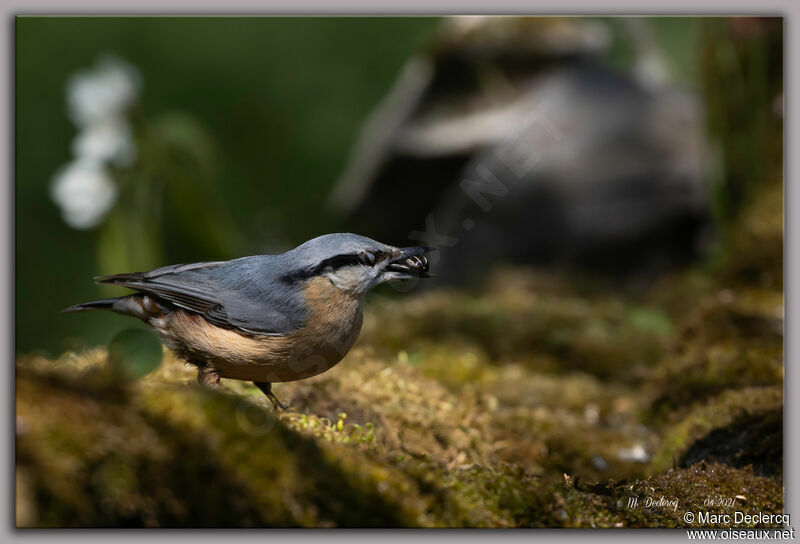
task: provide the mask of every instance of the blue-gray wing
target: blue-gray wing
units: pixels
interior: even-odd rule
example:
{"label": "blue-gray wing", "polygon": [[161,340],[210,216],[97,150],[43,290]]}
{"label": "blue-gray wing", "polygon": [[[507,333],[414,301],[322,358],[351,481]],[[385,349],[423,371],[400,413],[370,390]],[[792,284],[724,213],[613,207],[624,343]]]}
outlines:
{"label": "blue-gray wing", "polygon": [[256,256],[228,261],[197,263],[167,266],[146,272],[115,275],[95,278],[98,283],[111,283],[152,295],[182,309],[199,314],[216,326],[251,334],[284,335],[302,327],[305,321],[306,311],[301,295],[295,293],[271,271],[275,268],[272,256]]}

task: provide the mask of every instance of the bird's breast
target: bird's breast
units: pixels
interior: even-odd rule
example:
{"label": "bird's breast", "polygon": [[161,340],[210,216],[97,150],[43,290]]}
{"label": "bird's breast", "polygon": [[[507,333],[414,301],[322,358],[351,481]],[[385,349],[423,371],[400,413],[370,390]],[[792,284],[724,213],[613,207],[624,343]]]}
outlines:
{"label": "bird's breast", "polygon": [[325,371],[335,365],[348,353],[358,336],[362,323],[362,299],[351,295],[334,286],[327,278],[315,278],[305,283],[304,294],[308,309],[308,317],[303,327],[289,334],[280,336],[248,335],[212,325],[201,316],[180,310],[171,314],[169,326],[161,327],[159,333],[167,345],[185,359],[207,362],[214,366],[223,378],[275,382],[292,381],[310,377]]}

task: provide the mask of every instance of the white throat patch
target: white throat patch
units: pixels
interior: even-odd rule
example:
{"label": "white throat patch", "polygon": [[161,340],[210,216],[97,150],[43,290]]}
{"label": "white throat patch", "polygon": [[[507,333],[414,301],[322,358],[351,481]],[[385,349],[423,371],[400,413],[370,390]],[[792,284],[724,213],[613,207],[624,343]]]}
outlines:
{"label": "white throat patch", "polygon": [[326,272],[325,274],[335,286],[344,291],[356,293],[363,293],[373,287],[375,280],[375,270],[371,267],[360,265],[352,265],[339,268],[334,271]]}

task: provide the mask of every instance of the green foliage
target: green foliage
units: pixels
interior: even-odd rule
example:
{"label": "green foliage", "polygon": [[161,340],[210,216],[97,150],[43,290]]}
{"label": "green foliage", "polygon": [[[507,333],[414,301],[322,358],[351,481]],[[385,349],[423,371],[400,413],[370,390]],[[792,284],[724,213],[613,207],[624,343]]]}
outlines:
{"label": "green foliage", "polygon": [[722,170],[715,181],[715,211],[722,226],[727,227],[737,218],[739,210],[758,192],[759,186],[771,183],[781,184],[783,155],[783,19],[778,17],[737,17],[733,18],[704,18],[700,26],[700,47],[701,81],[706,103],[709,132],[721,149]]}
{"label": "green foliage", "polygon": [[[214,186],[217,173],[216,145],[205,129],[193,118],[185,114],[167,113],[150,122],[140,118],[136,130],[136,143],[139,155],[134,166],[115,172],[120,188],[119,202],[99,229],[97,251],[98,269],[111,271],[144,270],[160,266],[171,253],[181,260],[205,251],[207,260],[234,257],[241,252],[241,235],[227,210],[220,207]],[[104,287],[108,293],[119,292],[118,288]]]}
{"label": "green foliage", "polygon": [[633,327],[660,337],[668,336],[672,331],[672,324],[668,316],[661,310],[650,308],[633,308],[628,311],[627,318]]}

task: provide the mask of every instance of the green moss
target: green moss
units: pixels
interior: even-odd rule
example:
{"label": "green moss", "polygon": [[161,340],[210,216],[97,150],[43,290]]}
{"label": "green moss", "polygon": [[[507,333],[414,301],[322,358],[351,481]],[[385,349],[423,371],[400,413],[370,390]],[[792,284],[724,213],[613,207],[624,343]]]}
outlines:
{"label": "green moss", "polygon": [[[728,391],[711,400],[704,405],[698,407],[671,424],[665,425],[664,434],[660,448],[653,460],[653,471],[663,470],[671,466],[684,456],[696,442],[708,436],[716,429],[723,429],[735,424],[739,431],[762,426],[762,417],[768,413],[773,416],[777,413],[782,424],[782,409],[783,403],[782,388],[778,386],[770,386]],[[770,444],[776,447],[774,452],[764,452],[768,455],[779,455],[782,461],[782,441],[775,441],[774,436]],[[761,461],[773,466],[777,463],[765,456]]]}
{"label": "green moss", "polygon": [[[239,398],[189,388],[153,388],[121,398],[110,396],[104,387],[78,391],[65,389],[58,376],[38,374],[20,365],[18,376],[18,423],[24,430],[18,434],[17,455],[37,505],[34,526],[166,526],[189,525],[212,526],[384,526],[425,524],[414,504],[404,502],[407,480],[365,459],[353,460],[335,444],[321,443],[294,432],[268,414],[260,427],[235,424],[243,410]],[[386,490],[377,484],[386,481]]]}
{"label": "green moss", "polygon": [[605,296],[584,296],[555,293],[528,286],[529,290],[507,291],[488,291],[481,295],[437,292],[424,295],[403,304],[394,303],[389,307],[377,307],[365,324],[364,337],[366,342],[393,352],[424,350],[426,345],[451,346],[467,346],[494,362],[523,361],[535,370],[554,373],[577,370],[594,374],[603,378],[629,376],[631,368],[651,365],[658,359],[662,341],[672,328],[669,317],[657,310]]}
{"label": "green moss", "polygon": [[715,274],[723,284],[733,286],[756,286],[763,289],[782,291],[783,285],[783,251],[784,241],[783,184],[779,182],[765,182],[759,191],[753,191],[748,205],[727,234],[725,250],[715,265]]}
{"label": "green moss", "polygon": [[[685,512],[732,515],[734,509],[749,514],[783,514],[783,487],[776,480],[755,475],[750,467],[742,469],[703,461],[686,468],[670,469],[663,474],[636,481],[609,481],[592,484],[579,481],[572,482],[574,487],[588,494],[600,497],[608,510],[614,514],[614,527],[727,527],[731,525],[701,523],[695,518],[695,523],[687,523],[684,517]],[[743,524],[738,527],[778,527],[778,524]]]}
{"label": "green moss", "polygon": [[782,300],[767,294],[759,295],[751,291],[735,292],[724,290],[703,299],[684,321],[670,351],[652,373],[649,385],[654,398],[651,411],[654,417],[687,410],[693,405],[728,389],[779,384],[783,383],[783,367]]}

